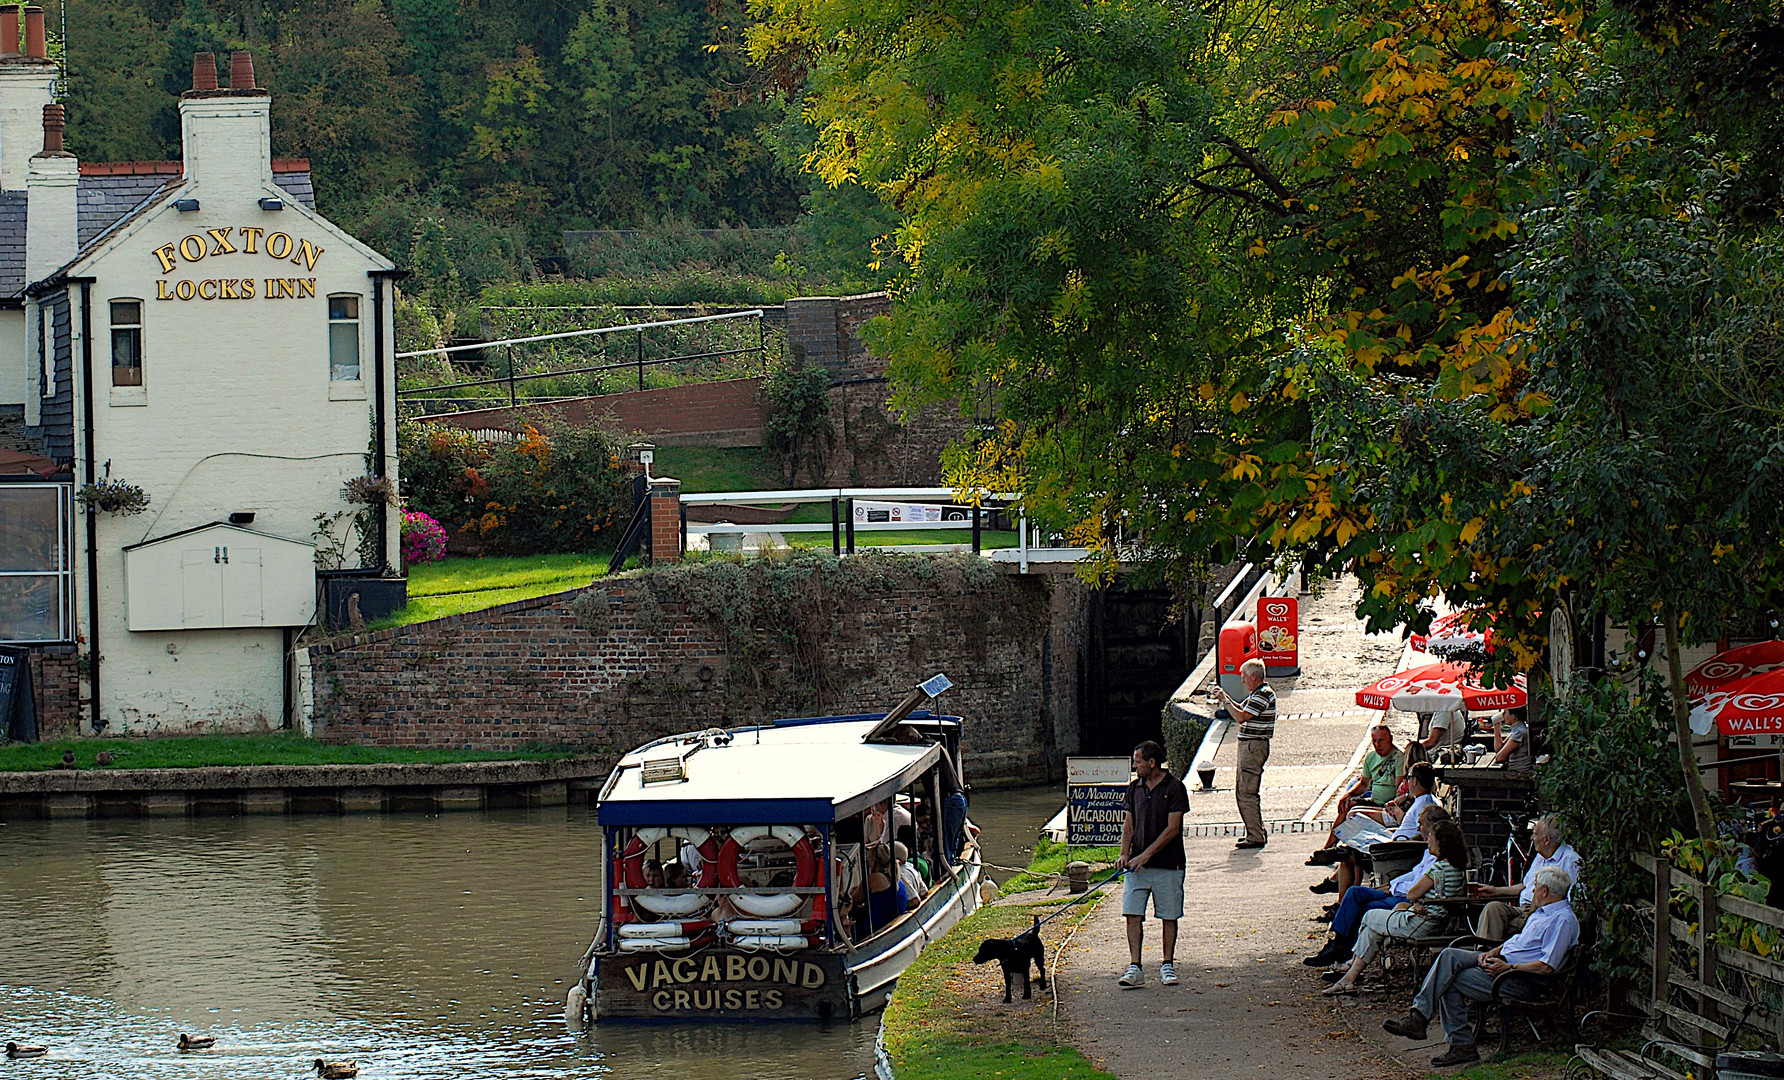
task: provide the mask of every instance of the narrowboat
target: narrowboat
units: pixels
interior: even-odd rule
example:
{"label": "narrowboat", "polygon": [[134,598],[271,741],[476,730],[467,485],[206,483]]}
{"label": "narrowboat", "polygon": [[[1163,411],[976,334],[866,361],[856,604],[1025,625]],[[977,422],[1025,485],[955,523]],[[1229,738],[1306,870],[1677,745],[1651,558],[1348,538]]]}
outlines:
{"label": "narrowboat", "polygon": [[[884,1006],[899,976],[923,948],[979,905],[980,856],[966,817],[959,753],[961,719],[913,708],[923,695],[915,693],[889,713],[783,719],[732,729],[712,729],[659,739],[628,752],[613,770],[598,797],[598,820],[604,843],[603,915],[566,1006],[567,1022],[666,1021],[855,1020]],[[908,867],[895,864],[895,841],[910,857]]]}

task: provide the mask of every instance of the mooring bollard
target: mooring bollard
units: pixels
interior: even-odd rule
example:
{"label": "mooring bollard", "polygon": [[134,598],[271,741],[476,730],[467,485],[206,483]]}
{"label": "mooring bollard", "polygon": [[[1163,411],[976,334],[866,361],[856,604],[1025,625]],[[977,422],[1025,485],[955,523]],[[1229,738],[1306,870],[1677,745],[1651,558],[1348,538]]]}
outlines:
{"label": "mooring bollard", "polygon": [[1080,894],[1088,891],[1090,868],[1088,863],[1080,861],[1075,861],[1068,864],[1066,871],[1069,892],[1073,894]]}

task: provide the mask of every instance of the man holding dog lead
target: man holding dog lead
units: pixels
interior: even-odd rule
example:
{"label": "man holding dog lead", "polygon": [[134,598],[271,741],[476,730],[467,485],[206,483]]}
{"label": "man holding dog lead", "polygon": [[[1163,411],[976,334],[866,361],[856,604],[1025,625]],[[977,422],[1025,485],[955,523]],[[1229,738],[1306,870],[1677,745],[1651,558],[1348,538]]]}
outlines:
{"label": "man holding dog lead", "polygon": [[1178,924],[1183,912],[1185,863],[1182,827],[1190,803],[1184,784],[1164,768],[1165,751],[1156,741],[1144,741],[1133,750],[1132,765],[1136,777],[1125,792],[1121,854],[1115,868],[1126,871],[1122,902],[1131,962],[1118,981],[1123,988],[1137,988],[1145,983],[1141,961],[1146,909],[1150,897],[1154,915],[1162,924],[1162,954],[1159,982],[1168,986],[1179,982],[1173,961]]}

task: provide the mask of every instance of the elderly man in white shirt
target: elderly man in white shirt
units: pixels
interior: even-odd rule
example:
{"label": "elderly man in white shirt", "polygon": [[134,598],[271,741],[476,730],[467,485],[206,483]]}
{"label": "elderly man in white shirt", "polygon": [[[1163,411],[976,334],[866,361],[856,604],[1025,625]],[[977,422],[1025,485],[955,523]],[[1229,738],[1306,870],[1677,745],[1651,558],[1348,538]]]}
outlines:
{"label": "elderly man in white shirt", "polygon": [[1495,979],[1511,969],[1544,976],[1558,970],[1579,937],[1580,926],[1566,898],[1574,880],[1558,866],[1550,865],[1536,872],[1533,893],[1533,908],[1522,931],[1486,953],[1452,947],[1443,951],[1433,963],[1409,1012],[1402,1019],[1383,1022],[1388,1033],[1415,1040],[1425,1040],[1430,1019],[1440,1013],[1449,1045],[1445,1053],[1431,1060],[1434,1067],[1463,1065],[1479,1060],[1470,1013],[1472,1002],[1489,1000]]}
{"label": "elderly man in white shirt", "polygon": [[[1558,824],[1553,817],[1543,817],[1533,825],[1532,838],[1538,854],[1524,876],[1522,885],[1498,886],[1474,885],[1469,888],[1471,897],[1479,899],[1497,898],[1482,909],[1477,928],[1478,936],[1490,940],[1501,941],[1522,928],[1533,907],[1532,900],[1536,875],[1543,867],[1553,865],[1565,870],[1572,881],[1579,881],[1580,855],[1564,839]],[[1504,901],[1516,896],[1516,906]]]}

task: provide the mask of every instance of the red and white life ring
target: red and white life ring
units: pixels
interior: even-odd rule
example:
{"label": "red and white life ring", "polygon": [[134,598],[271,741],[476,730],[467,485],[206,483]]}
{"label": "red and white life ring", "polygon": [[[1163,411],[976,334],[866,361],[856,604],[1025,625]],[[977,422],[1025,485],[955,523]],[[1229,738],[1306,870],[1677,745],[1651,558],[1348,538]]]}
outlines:
{"label": "red and white life ring", "polygon": [[708,830],[695,827],[657,828],[637,829],[620,858],[620,865],[625,887],[633,889],[646,888],[643,870],[644,855],[658,842],[667,837],[676,837],[694,846],[701,856],[700,875],[697,888],[711,888],[718,883],[720,876],[718,863],[722,853]]}
{"label": "red and white life ring", "polygon": [[733,829],[723,847],[719,850],[717,862],[718,883],[727,889],[741,886],[738,863],[745,846],[769,837],[777,840],[791,851],[795,859],[794,887],[803,888],[815,885],[818,879],[818,861],[809,838],[801,828],[788,825],[771,826],[746,826]]}

